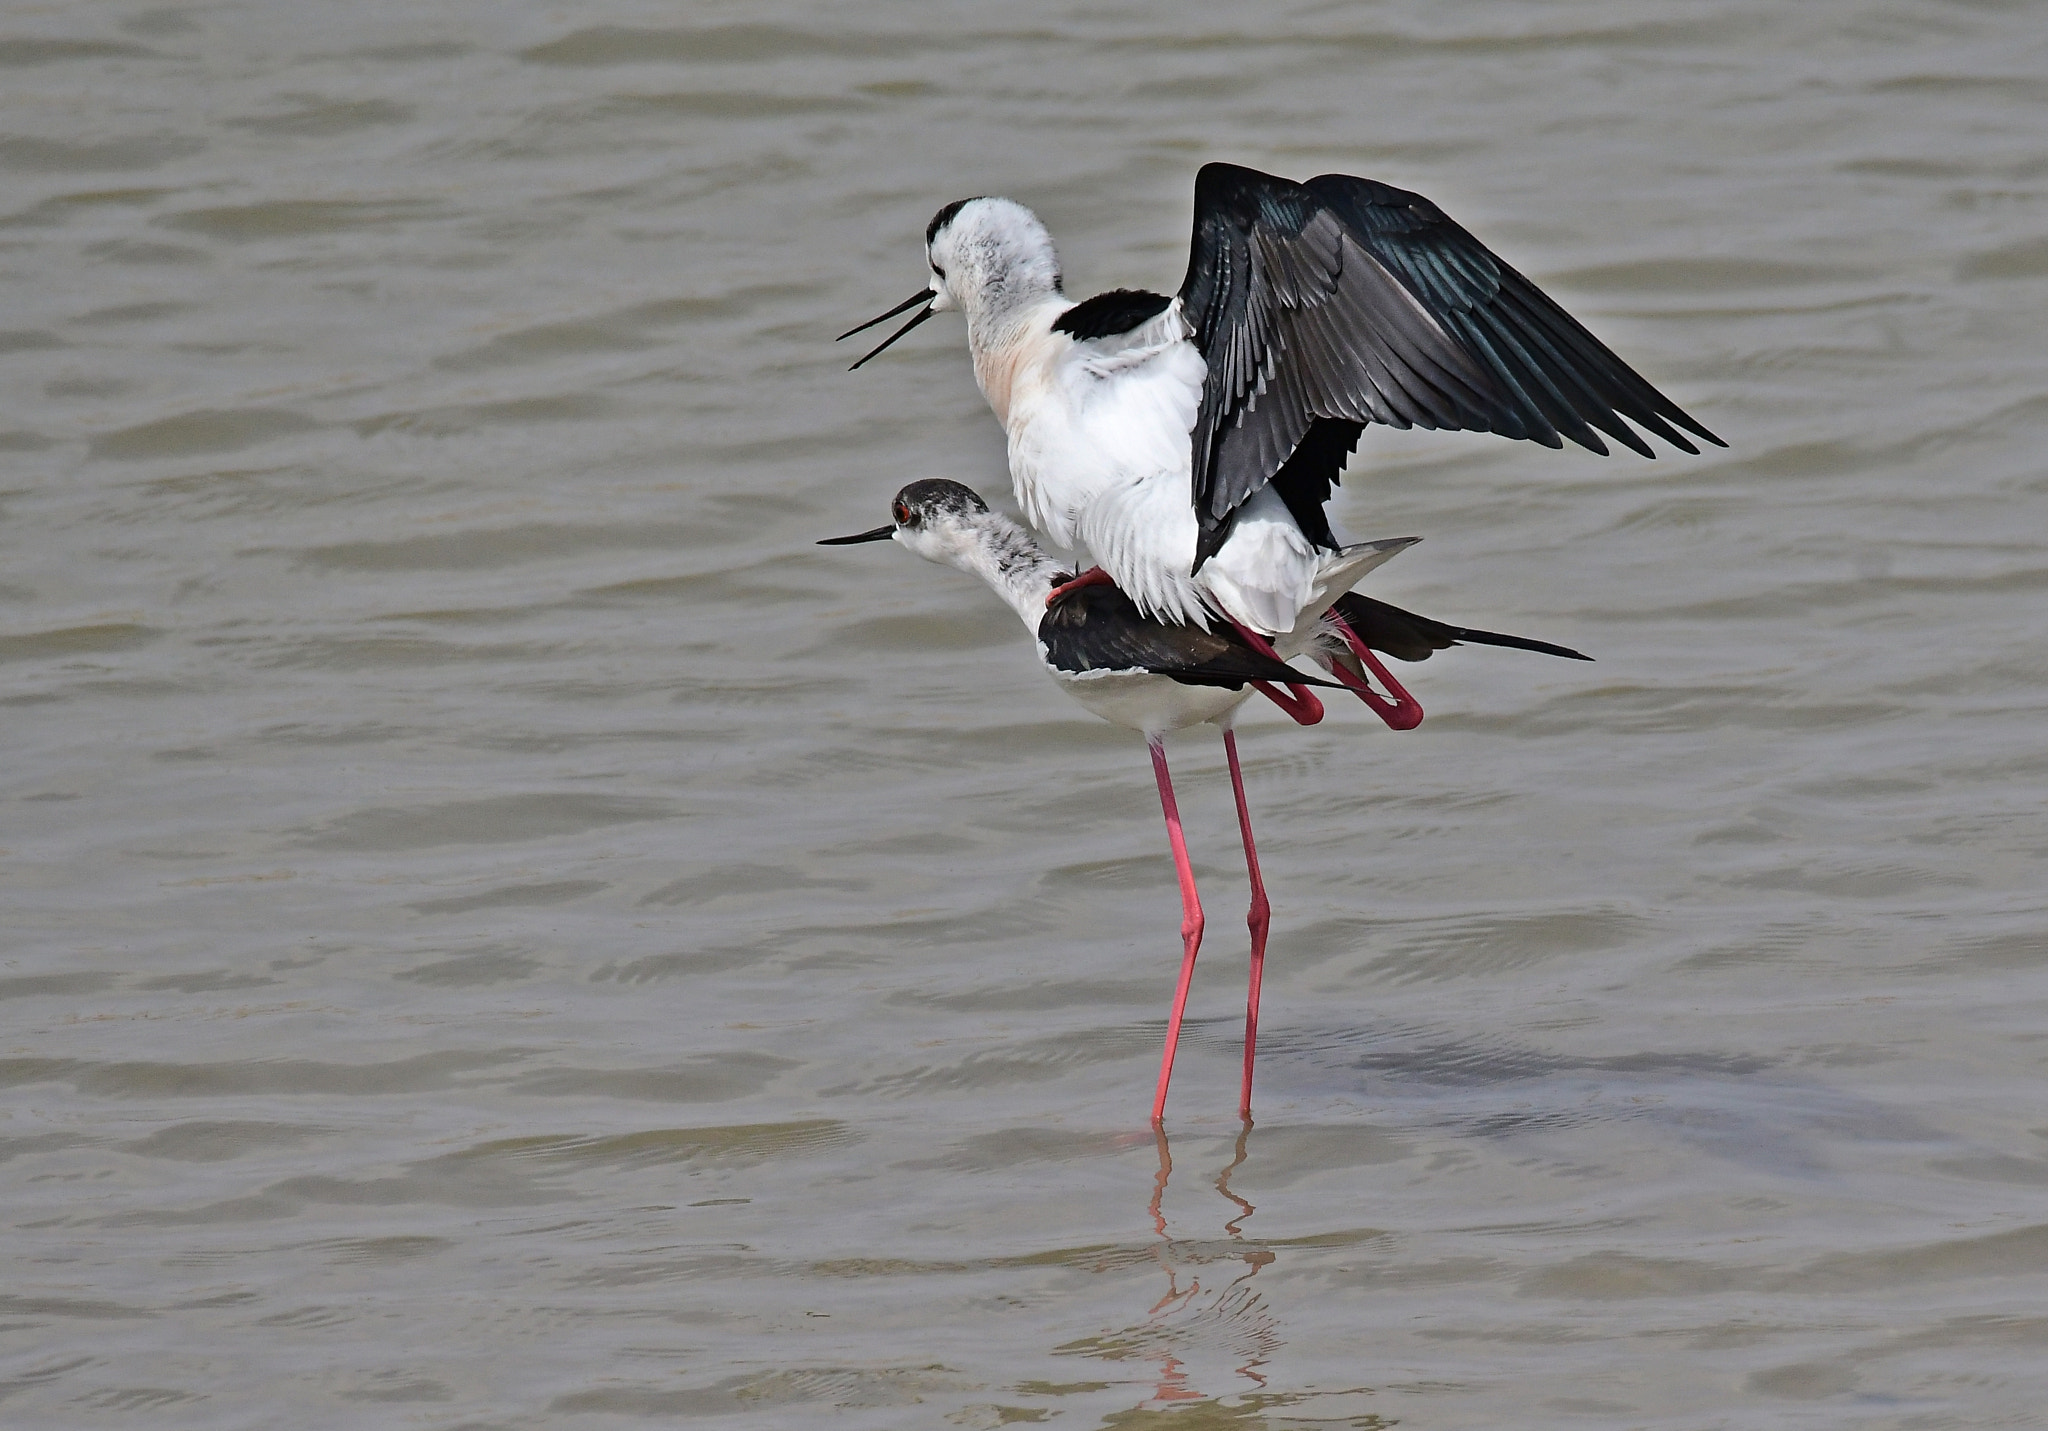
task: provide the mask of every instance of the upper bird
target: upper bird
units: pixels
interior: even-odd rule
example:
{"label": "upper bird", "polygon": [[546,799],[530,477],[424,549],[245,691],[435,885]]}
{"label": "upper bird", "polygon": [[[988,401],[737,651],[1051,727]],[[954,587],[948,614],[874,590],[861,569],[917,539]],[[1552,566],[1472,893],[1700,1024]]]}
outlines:
{"label": "upper bird", "polygon": [[1357,176],[1324,175],[1299,183],[1231,164],[1209,163],[1196,176],[1192,253],[1177,295],[1119,289],[1076,303],[1065,296],[1053,240],[1034,213],[1010,199],[978,196],[939,210],[927,229],[928,287],[845,337],[915,307],[916,315],[853,366],[860,366],[937,311],[962,311],[977,381],[1007,433],[1014,492],[1029,521],[1060,547],[1082,547],[1147,616],[1198,624],[1210,610],[1254,634],[1283,635],[1327,601],[1327,566],[1341,546],[1323,510],[1366,424],[1485,431],[1560,447],[1564,437],[1605,455],[1602,432],[1647,457],[1655,455],[1633,424],[1691,454],[1699,451],[1683,433],[1725,447],[1530,282],[1422,196]]}

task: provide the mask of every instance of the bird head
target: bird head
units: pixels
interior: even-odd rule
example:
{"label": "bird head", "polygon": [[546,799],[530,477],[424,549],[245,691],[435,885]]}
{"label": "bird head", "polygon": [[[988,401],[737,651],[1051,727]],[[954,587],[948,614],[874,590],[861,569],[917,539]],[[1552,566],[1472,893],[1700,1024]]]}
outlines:
{"label": "bird head", "polygon": [[905,324],[851,366],[857,369],[937,312],[960,310],[968,317],[970,330],[1036,299],[1060,293],[1063,280],[1050,234],[1032,211],[1010,199],[983,196],[952,202],[937,212],[926,229],[928,286],[880,315],[840,335],[844,339],[895,316],[917,310]]}
{"label": "bird head", "polygon": [[1061,291],[1062,276],[1051,236],[1037,216],[1022,204],[1002,197],[979,197],[948,204],[928,225],[926,240],[933,310],[961,309],[971,318]]}
{"label": "bird head", "polygon": [[847,545],[893,539],[924,559],[965,569],[984,540],[980,533],[991,513],[980,495],[962,484],[944,479],[927,479],[906,485],[891,502],[891,523],[866,532],[819,541],[819,545]]}

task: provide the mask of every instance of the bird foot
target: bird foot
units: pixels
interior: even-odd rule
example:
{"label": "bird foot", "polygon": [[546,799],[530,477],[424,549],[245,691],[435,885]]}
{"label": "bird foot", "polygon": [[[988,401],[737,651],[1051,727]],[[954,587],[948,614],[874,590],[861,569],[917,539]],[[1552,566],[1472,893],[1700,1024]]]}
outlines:
{"label": "bird foot", "polygon": [[1091,586],[1114,586],[1114,579],[1100,567],[1096,566],[1055,586],[1048,594],[1045,605],[1049,608],[1074,591]]}
{"label": "bird foot", "polygon": [[1374,690],[1368,681],[1345,661],[1331,658],[1325,662],[1332,675],[1356,694],[1394,731],[1413,730],[1424,719],[1424,712],[1418,701],[1396,680],[1365,643],[1333,608],[1325,616],[1343,637],[1360,663],[1374,674],[1387,689],[1387,697]]}
{"label": "bird foot", "polygon": [[1284,693],[1270,683],[1254,680],[1250,684],[1262,695],[1269,699],[1298,724],[1307,726],[1319,723],[1326,713],[1322,703],[1307,685],[1290,684],[1289,689],[1293,694]]}

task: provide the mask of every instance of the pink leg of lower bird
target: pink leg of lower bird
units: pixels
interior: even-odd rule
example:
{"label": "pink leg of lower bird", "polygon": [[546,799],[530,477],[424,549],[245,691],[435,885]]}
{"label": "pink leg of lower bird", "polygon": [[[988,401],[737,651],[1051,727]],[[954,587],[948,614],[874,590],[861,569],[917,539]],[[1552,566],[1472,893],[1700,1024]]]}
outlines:
{"label": "pink leg of lower bird", "polygon": [[1192,975],[1204,928],[1204,922],[1166,762],[1162,739],[1154,736],[1149,745],[1180,889],[1183,911],[1181,931],[1184,944],[1183,961],[1169,1019],[1152,1116],[1156,1125],[1162,1118]]}
{"label": "pink leg of lower bird", "polygon": [[1240,1116],[1250,1120],[1255,1051],[1263,968],[1269,925],[1270,906],[1262,881],[1233,730],[1226,729],[1223,735],[1247,864],[1251,894],[1248,921],[1251,939],[1251,948]]}
{"label": "pink leg of lower bird", "polygon": [[1096,566],[1053,588],[1045,598],[1048,609],[1066,595],[1081,588],[1100,585],[1113,586],[1115,581],[1103,568]]}

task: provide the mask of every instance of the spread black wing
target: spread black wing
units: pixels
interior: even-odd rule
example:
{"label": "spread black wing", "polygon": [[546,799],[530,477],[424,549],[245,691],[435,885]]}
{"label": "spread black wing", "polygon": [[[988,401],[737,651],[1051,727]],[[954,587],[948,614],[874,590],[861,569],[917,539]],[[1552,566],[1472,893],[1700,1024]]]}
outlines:
{"label": "spread black wing", "polygon": [[1336,684],[1303,673],[1250,647],[1234,630],[1213,631],[1189,625],[1168,624],[1143,615],[1129,597],[1117,588],[1099,585],[1075,589],[1053,605],[1041,620],[1037,637],[1050,664],[1059,671],[1076,675],[1094,671],[1147,671],[1187,684],[1240,688],[1251,680],[1321,685]]}
{"label": "spread black wing", "polygon": [[1280,473],[1309,438],[1318,452],[1281,485],[1291,509],[1329,488],[1365,424],[1484,431],[1559,447],[1565,437],[1605,455],[1601,432],[1647,456],[1655,455],[1630,422],[1688,452],[1698,451],[1676,427],[1717,445],[1726,445],[1651,386],[1553,301],[1422,196],[1363,178],[1327,174],[1300,184],[1237,166],[1209,163],[1197,175],[1191,259],[1179,296],[1209,370],[1193,435],[1193,496],[1201,532],[1196,567],[1221,545],[1236,507]]}
{"label": "spread black wing", "polygon": [[1465,642],[1521,649],[1577,660],[1592,660],[1576,650],[1528,638],[1453,626],[1418,615],[1354,592],[1338,597],[1332,608],[1370,648],[1408,662],[1421,662],[1437,651]]}

